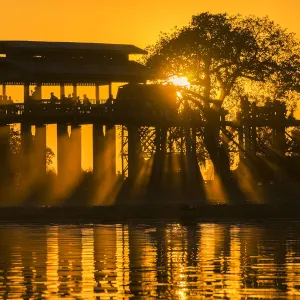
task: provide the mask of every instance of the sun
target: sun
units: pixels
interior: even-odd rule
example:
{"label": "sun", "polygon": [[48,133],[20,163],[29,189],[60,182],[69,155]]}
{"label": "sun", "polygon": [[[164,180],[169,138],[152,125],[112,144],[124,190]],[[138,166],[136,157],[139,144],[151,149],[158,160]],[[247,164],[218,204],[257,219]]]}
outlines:
{"label": "sun", "polygon": [[187,77],[183,77],[173,76],[168,79],[168,82],[177,86],[185,87],[189,88],[190,86],[190,84]]}

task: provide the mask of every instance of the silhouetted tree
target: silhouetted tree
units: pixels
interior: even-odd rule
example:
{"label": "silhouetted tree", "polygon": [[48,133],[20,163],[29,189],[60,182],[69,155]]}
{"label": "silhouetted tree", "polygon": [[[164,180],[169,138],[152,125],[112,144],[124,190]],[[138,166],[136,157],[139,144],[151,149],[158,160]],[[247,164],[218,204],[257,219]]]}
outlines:
{"label": "silhouetted tree", "polygon": [[204,132],[204,142],[215,167],[215,171],[219,173],[217,161],[219,156],[219,142],[217,138],[219,130],[216,120],[218,119],[216,115],[222,106],[225,100],[229,99],[236,105],[240,95],[236,90],[244,88],[252,82],[267,83],[275,89],[278,96],[283,97],[291,91],[300,91],[299,84],[300,67],[299,44],[293,33],[289,33],[267,17],[261,18],[253,16],[243,18],[239,15],[231,16],[226,13],[220,14],[212,14],[207,12],[192,17],[191,23],[168,34],[162,34],[158,41],[155,45],[148,48],[149,54],[145,64],[162,76],[172,76],[176,75],[187,76],[191,84],[191,89],[199,93],[199,100],[205,107],[204,115],[208,124]]}
{"label": "silhouetted tree", "polygon": [[[17,173],[20,167],[20,156],[19,158],[21,151],[21,137],[19,131],[16,130],[12,128],[10,132],[10,147],[12,158],[14,171]],[[46,166],[48,167],[52,165],[53,159],[55,155],[51,148],[47,147],[46,148]]]}
{"label": "silhouetted tree", "polygon": [[239,80],[243,78],[252,81],[262,82],[274,79],[283,92],[293,89],[299,90],[299,68],[300,64],[299,51],[299,44],[293,33],[289,33],[267,18],[232,16],[225,14],[217,14],[203,13],[193,17],[189,25],[177,30],[170,34],[163,34],[155,45],[148,48],[149,54],[146,64],[164,76],[171,76],[181,74],[188,77],[192,85],[196,87],[203,101],[218,100],[221,106],[225,99],[237,84],[241,84]]}

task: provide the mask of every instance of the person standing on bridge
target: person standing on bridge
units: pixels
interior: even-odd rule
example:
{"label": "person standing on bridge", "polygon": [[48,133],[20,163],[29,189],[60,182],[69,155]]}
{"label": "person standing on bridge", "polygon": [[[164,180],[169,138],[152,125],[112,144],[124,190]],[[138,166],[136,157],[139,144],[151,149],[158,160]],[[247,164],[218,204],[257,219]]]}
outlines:
{"label": "person standing on bridge", "polygon": [[86,106],[88,106],[90,103],[89,99],[85,93],[83,96],[83,104]]}
{"label": "person standing on bridge", "polygon": [[51,92],[50,97],[50,102],[52,103],[54,103],[59,100],[58,99],[54,94],[55,93]]}
{"label": "person standing on bridge", "polygon": [[106,101],[107,110],[109,111],[113,111],[113,109],[114,99],[112,94],[111,93],[109,97]]}

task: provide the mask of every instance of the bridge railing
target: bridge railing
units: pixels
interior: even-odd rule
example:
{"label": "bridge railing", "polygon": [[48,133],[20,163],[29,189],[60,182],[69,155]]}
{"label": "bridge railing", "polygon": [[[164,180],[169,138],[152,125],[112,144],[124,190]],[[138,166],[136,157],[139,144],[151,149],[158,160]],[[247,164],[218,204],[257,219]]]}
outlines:
{"label": "bridge railing", "polygon": [[23,115],[24,113],[28,114],[33,113],[38,113],[42,114],[47,113],[47,114],[52,113],[61,113],[65,114],[72,113],[90,113],[91,111],[100,112],[106,112],[108,107],[104,104],[70,104],[54,103],[47,100],[44,100],[34,104],[30,103],[24,104],[12,104],[0,105],[0,116],[11,115]]}
{"label": "bridge railing", "polygon": [[76,121],[84,123],[90,121],[94,122],[102,119],[105,122],[113,122],[116,124],[127,124],[129,123],[144,124],[151,126],[158,124],[173,126],[201,126],[206,122],[201,115],[193,115],[189,116],[177,114],[176,110],[158,109],[153,108],[146,105],[139,105],[129,102],[120,102],[116,101],[115,104],[93,104],[91,103],[79,104],[72,102],[55,102],[48,100],[41,100],[39,101],[30,101],[25,104],[16,104],[0,105],[0,123],[5,124],[23,122],[47,122],[51,123],[67,121],[69,122]]}

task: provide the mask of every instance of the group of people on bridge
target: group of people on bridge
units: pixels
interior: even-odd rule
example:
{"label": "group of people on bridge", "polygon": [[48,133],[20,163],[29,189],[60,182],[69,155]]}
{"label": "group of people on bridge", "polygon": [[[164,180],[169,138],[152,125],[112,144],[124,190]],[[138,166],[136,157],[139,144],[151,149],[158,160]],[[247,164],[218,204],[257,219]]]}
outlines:
{"label": "group of people on bridge", "polygon": [[[56,104],[54,103],[69,104],[74,104],[79,105],[83,104],[83,105],[87,106],[92,104],[90,100],[85,93],[83,96],[83,98],[82,101],[78,95],[77,97],[73,94],[69,94],[67,98],[65,95],[62,95],[60,101],[59,99],[57,96],[56,97],[52,91],[50,94],[50,102]],[[111,94],[106,101],[107,106],[108,105],[113,104],[115,100]],[[96,104],[100,104],[100,101],[96,101]]]}
{"label": "group of people on bridge", "polygon": [[11,96],[4,95],[0,95],[0,105],[2,105],[13,104],[14,103]]}
{"label": "group of people on bridge", "polygon": [[78,95],[77,97],[73,94],[69,94],[67,98],[65,95],[62,95],[60,100],[55,96],[53,92],[51,92],[50,97],[51,104],[52,103],[59,103],[59,101],[63,104],[74,104],[74,103],[78,105],[84,104],[85,105],[90,105],[91,103],[89,99],[85,93],[83,96],[83,97],[82,101]]}
{"label": "group of people on bridge", "polygon": [[[41,98],[38,94],[36,87],[35,90],[31,92],[31,96],[29,97],[30,103],[34,104],[36,100],[37,102],[41,101],[46,102],[50,104],[63,104],[73,106],[78,106],[82,105],[85,106],[89,106],[92,104],[89,98],[88,98],[86,94],[83,95],[83,99],[80,99],[80,97],[73,94],[69,94],[67,98],[65,95],[62,95],[60,99],[52,92],[50,94],[50,98],[46,99],[41,99]],[[7,105],[14,104],[14,101],[13,101],[11,96],[1,95],[0,96],[0,105]],[[114,104],[115,100],[111,94],[108,99],[105,101],[105,105],[110,106]],[[100,103],[99,99],[95,104],[100,104]]]}

